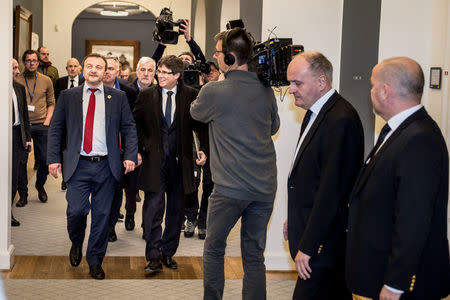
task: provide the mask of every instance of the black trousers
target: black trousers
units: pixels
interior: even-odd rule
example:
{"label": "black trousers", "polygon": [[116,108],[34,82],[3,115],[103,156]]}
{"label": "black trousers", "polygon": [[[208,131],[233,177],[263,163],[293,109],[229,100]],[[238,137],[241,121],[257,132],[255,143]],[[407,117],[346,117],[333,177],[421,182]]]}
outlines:
{"label": "black trousers", "polygon": [[334,299],[351,300],[352,296],[349,290],[347,289],[344,274],[344,270],[343,266],[344,258],[342,258],[342,262],[339,266],[333,265],[329,263],[325,263],[315,260],[314,255],[310,261],[310,266],[312,270],[311,276],[308,280],[304,280],[298,277],[293,296],[293,300],[305,300],[312,299],[317,300]]}
{"label": "black trousers", "polygon": [[31,124],[31,136],[33,140],[34,149],[36,161],[38,167],[36,175],[36,188],[42,188],[46,182],[48,173],[48,169],[46,161],[47,155],[47,143],[48,129],[49,127],[42,124]]}
{"label": "black trousers", "polygon": [[[184,207],[181,169],[174,158],[165,157],[161,171],[159,190],[156,192],[145,192],[145,196],[143,206],[143,225],[145,232],[146,247],[145,251],[146,259],[158,258],[161,254],[165,256],[173,256],[178,248]],[[165,227],[163,232],[161,226],[164,214],[165,211]]]}
{"label": "black trousers", "polygon": [[[13,127],[12,146],[12,186],[11,193],[12,191],[11,200],[13,202],[18,189],[19,176],[20,170],[20,166],[25,165],[26,169],[26,163],[28,152],[23,146],[22,141],[21,129],[20,126],[21,125]],[[26,172],[25,175],[26,177]]]}
{"label": "black trousers", "polygon": [[139,171],[137,169],[132,172],[128,174],[124,175],[123,180],[124,180],[124,184],[126,200],[125,204],[126,214],[129,215],[134,215],[136,211],[136,194],[138,191],[137,185],[138,181],[138,175]]}

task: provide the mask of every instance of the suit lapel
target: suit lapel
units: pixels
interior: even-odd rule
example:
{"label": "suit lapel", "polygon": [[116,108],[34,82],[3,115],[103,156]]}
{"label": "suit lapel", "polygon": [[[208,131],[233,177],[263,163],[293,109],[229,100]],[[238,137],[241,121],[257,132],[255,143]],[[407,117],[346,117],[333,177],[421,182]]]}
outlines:
{"label": "suit lapel", "polygon": [[368,177],[376,164],[382,158],[383,154],[395,140],[409,125],[418,120],[426,116],[427,114],[424,108],[422,108],[407,118],[395,131],[382,146],[376,154],[372,158],[367,165],[364,164],[356,181],[354,189],[352,193],[353,194],[357,193],[368,179]]}
{"label": "suit lapel", "polygon": [[[70,99],[67,100],[70,102],[68,106],[73,108],[73,116],[78,116],[76,120],[77,124],[76,128],[78,129],[80,133],[80,137],[84,136],[83,135],[83,95],[84,85],[83,85],[78,89],[74,90],[74,102]],[[72,110],[69,110],[68,114],[72,114]]]}
{"label": "suit lapel", "polygon": [[292,174],[292,172],[299,162],[302,155],[307,146],[310,142],[315,134],[321,123],[328,112],[334,105],[338,99],[338,95],[336,91],[328,100],[322,108],[319,113],[311,127],[307,133],[301,145],[294,162],[291,172]]}
{"label": "suit lapel", "polygon": [[113,102],[113,97],[111,94],[110,88],[105,86],[104,87],[104,91],[105,111],[105,128],[106,136],[108,136],[109,125],[110,123],[112,110]]}

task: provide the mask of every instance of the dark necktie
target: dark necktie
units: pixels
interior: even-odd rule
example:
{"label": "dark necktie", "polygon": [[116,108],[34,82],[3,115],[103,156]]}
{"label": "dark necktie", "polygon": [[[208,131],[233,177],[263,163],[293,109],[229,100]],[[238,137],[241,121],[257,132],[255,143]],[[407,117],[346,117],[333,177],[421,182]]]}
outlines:
{"label": "dark necktie", "polygon": [[73,88],[74,86],[74,79],[70,79],[70,81],[71,83],[69,88]]}
{"label": "dark necktie", "polygon": [[172,96],[173,92],[172,91],[168,91],[167,94],[167,98],[165,112],[165,118],[168,126],[170,127],[171,123],[172,123],[171,120],[172,100]]}
{"label": "dark necktie", "polygon": [[312,112],[312,111],[308,109],[305,115],[301,126],[300,137],[301,137],[307,126],[311,118]]}
{"label": "dark necktie", "polygon": [[15,123],[16,118],[15,113],[16,109],[15,111],[15,106],[14,99],[12,99],[13,105],[12,120],[12,125],[16,124]]}
{"label": "dark necktie", "polygon": [[302,122],[300,134],[297,143],[297,147],[303,134],[311,118],[312,112],[312,111],[308,109],[306,113]]}
{"label": "dark necktie", "polygon": [[86,116],[85,125],[84,136],[83,149],[88,155],[92,150],[93,128],[94,117],[95,111],[95,91],[99,89],[97,89],[88,88],[91,93],[89,100],[88,108]]}
{"label": "dark necktie", "polygon": [[387,122],[383,127],[378,138],[376,143],[374,147],[370,153],[366,161],[367,164],[370,161],[377,151],[382,144],[385,138],[390,131],[391,129],[388,124]]}

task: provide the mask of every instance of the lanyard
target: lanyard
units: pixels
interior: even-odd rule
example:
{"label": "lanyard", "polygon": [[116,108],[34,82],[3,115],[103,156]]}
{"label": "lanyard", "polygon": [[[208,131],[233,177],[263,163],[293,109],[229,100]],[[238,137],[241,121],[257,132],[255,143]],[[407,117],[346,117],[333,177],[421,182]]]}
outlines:
{"label": "lanyard", "polygon": [[35,75],[35,80],[34,84],[33,93],[31,94],[29,90],[28,83],[27,79],[24,77],[26,84],[28,94],[30,98],[30,102],[34,101],[33,100],[36,86],[37,78],[37,72]]}

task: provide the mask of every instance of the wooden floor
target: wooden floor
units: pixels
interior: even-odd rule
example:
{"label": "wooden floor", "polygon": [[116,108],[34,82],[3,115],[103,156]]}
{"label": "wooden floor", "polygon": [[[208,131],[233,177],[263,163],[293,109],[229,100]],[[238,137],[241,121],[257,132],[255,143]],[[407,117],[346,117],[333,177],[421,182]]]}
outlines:
{"label": "wooden floor", "polygon": [[[153,275],[144,275],[144,268],[146,264],[144,257],[115,257],[107,256],[104,260],[103,265],[106,275],[106,279],[202,279],[202,257],[175,257],[179,266],[178,270],[171,270],[163,267],[163,272]],[[1,275],[3,279],[91,279],[89,272],[89,268],[85,260],[77,268],[70,265],[68,256],[15,256],[15,265],[11,271],[2,271]],[[225,257],[225,279],[242,279],[243,273],[241,258],[237,257]],[[278,280],[295,280],[297,276],[296,272],[267,271],[267,279]]]}

